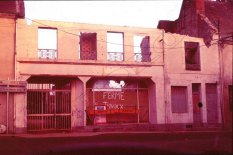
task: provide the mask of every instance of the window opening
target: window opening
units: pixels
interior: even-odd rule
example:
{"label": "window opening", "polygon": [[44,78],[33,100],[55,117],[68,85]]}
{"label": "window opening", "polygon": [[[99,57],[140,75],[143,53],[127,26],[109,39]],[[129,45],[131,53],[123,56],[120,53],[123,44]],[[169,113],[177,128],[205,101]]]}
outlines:
{"label": "window opening", "polygon": [[134,36],[134,60],[140,62],[149,62],[151,61],[150,54],[151,56],[150,49],[149,36]]}
{"label": "window opening", "polygon": [[97,42],[96,44],[97,38],[97,34],[95,33],[81,33],[80,40],[80,59],[83,60],[97,60]]}
{"label": "window opening", "polygon": [[57,57],[57,29],[51,29],[43,28],[39,28],[38,31],[38,56],[39,58],[56,59]]}
{"label": "window opening", "polygon": [[199,43],[197,42],[185,42],[185,58],[186,70],[200,70],[200,50]]}
{"label": "window opening", "polygon": [[108,32],[107,35],[107,60],[112,61],[123,61],[124,57],[123,53],[124,49],[123,44],[124,44],[123,39],[123,33],[117,32]]}

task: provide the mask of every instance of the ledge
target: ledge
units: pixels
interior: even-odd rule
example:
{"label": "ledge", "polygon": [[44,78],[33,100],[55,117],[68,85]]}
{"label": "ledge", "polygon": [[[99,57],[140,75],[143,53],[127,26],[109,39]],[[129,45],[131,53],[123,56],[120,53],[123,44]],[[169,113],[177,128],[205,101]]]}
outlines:
{"label": "ledge", "polygon": [[65,59],[45,59],[27,58],[17,58],[17,61],[21,63],[31,63],[48,64],[61,64],[78,65],[93,65],[116,66],[148,66],[146,67],[155,66],[163,66],[163,64],[155,64],[151,62],[136,62],[114,61],[109,61],[91,60],[83,60]]}

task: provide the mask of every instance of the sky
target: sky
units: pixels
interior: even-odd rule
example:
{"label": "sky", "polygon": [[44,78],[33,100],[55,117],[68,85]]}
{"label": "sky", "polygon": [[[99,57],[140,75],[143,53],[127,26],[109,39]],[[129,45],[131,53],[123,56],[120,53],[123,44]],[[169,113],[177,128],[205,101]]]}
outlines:
{"label": "sky", "polygon": [[156,28],[159,20],[175,20],[178,18],[182,0],[155,0],[153,1],[25,1],[25,6],[26,18],[33,19],[50,20],[59,21],[78,22],[83,23],[102,24],[109,25],[126,26],[130,26],[150,28]]}

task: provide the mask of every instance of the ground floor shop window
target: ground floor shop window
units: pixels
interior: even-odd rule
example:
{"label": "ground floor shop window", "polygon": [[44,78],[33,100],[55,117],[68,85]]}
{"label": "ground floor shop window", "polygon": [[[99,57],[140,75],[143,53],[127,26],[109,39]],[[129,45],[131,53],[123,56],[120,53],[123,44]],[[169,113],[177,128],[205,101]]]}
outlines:
{"label": "ground floor shop window", "polygon": [[118,123],[139,123],[148,122],[149,120],[148,91],[146,87],[142,82],[140,83],[136,81],[126,80],[97,80],[90,84],[91,88],[87,88],[87,106],[86,110],[87,118],[87,124],[90,125],[95,124]]}

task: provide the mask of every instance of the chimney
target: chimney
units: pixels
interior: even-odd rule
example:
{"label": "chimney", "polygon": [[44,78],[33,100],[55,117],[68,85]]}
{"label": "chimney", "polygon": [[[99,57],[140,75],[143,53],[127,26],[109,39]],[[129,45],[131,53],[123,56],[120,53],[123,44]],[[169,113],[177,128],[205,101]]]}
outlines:
{"label": "chimney", "polygon": [[205,0],[196,0],[196,13],[198,13],[205,14]]}

